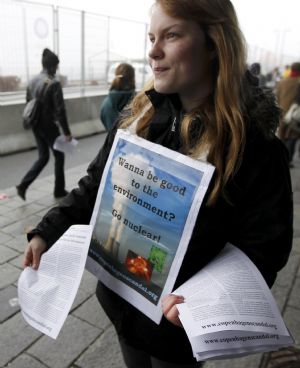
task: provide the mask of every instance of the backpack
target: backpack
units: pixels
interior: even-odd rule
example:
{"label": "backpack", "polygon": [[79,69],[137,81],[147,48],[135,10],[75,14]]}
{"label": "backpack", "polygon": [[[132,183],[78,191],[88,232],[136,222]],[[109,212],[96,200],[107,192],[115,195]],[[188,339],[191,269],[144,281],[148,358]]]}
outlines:
{"label": "backpack", "polygon": [[51,79],[47,79],[44,83],[43,87],[40,93],[34,98],[27,102],[23,111],[22,117],[23,119],[23,126],[25,130],[28,130],[36,127],[37,126],[41,115],[43,102],[43,99],[47,85],[49,89],[49,87],[51,83]]}
{"label": "backpack", "polygon": [[287,127],[291,130],[300,133],[300,105],[296,103],[293,103],[290,107],[289,109],[284,116],[283,120],[286,127]]}

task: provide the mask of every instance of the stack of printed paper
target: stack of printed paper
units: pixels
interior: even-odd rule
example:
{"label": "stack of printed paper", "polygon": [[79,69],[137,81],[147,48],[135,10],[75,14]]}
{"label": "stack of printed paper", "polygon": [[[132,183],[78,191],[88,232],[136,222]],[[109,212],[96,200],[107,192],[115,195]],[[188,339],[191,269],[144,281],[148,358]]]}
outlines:
{"label": "stack of printed paper", "polygon": [[223,359],[238,355],[270,351],[294,344],[294,340],[289,333],[281,316],[275,301],[268,287],[257,268],[243,252],[232,245],[227,244],[223,251],[210,263],[173,293],[185,296],[185,303],[177,305],[180,314],[179,317],[191,343],[195,358],[199,361],[210,359]]}

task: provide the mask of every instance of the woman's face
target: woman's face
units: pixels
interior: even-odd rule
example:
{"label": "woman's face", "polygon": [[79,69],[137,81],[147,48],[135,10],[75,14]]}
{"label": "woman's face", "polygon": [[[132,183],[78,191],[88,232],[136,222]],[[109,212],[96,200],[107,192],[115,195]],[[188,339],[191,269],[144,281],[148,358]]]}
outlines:
{"label": "woman's face", "polygon": [[204,33],[196,22],[171,17],[163,11],[160,5],[155,5],[152,11],[150,26],[149,36],[152,46],[149,55],[149,61],[154,74],[154,87],[157,92],[165,94],[178,93],[185,109],[188,110],[199,104],[211,91],[212,81],[209,63],[213,56],[213,52],[207,50]]}

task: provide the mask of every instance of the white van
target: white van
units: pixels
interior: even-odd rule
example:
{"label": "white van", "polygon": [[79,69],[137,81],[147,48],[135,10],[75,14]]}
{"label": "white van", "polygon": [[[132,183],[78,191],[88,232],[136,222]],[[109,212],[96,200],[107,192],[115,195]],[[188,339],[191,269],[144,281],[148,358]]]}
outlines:
{"label": "white van", "polygon": [[[153,75],[151,67],[147,64],[145,64],[141,62],[136,62],[124,61],[129,64],[130,64],[134,67],[135,71],[135,75],[136,87],[138,89],[142,88],[143,84],[147,81],[152,78]],[[114,62],[110,67],[108,72],[107,79],[108,84],[111,84],[115,76],[115,71],[120,62]]]}

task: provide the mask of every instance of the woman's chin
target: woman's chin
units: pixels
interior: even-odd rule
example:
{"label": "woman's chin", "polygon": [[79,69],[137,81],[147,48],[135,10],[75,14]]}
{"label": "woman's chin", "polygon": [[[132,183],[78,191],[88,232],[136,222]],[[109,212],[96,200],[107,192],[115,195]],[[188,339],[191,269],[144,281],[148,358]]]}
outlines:
{"label": "woman's chin", "polygon": [[167,85],[165,85],[161,83],[155,83],[154,81],[154,88],[156,92],[163,94],[171,94],[177,92],[169,86]]}

